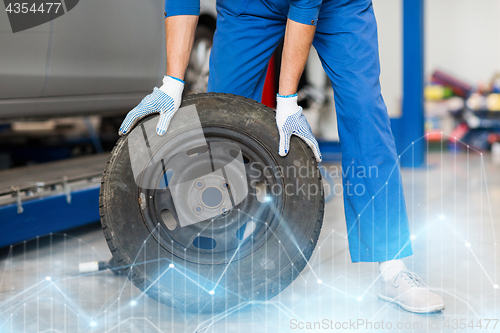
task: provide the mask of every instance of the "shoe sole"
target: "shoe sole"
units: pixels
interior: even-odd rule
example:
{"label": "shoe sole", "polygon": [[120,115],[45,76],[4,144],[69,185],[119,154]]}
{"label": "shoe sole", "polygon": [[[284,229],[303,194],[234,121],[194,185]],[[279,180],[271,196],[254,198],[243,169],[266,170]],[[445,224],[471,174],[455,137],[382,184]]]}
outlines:
{"label": "shoe sole", "polygon": [[384,301],[385,301],[399,305],[400,307],[409,312],[418,313],[428,313],[441,311],[445,309],[445,305],[437,305],[429,307],[423,308],[414,307],[406,305],[392,298],[379,294],[377,294],[378,298]]}

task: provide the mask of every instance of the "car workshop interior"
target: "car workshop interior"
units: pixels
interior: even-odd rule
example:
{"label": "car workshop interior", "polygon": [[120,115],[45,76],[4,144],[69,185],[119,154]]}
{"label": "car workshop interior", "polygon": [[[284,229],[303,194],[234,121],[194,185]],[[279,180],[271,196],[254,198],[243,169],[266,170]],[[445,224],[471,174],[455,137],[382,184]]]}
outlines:
{"label": "car workshop interior", "polygon": [[[164,0],[134,1],[65,0],[58,3],[5,0],[0,16],[0,333],[65,332],[146,332],[386,332],[500,332],[500,0],[323,0],[321,6],[339,2],[339,12],[366,2],[367,9],[347,20],[354,22],[373,10],[376,20],[375,51],[379,53],[381,98],[373,102],[362,96],[369,113],[355,119],[348,114],[362,115],[344,94],[348,80],[361,93],[370,89],[359,85],[358,77],[377,77],[370,68],[342,79],[343,69],[325,73],[325,49],[314,40],[298,84],[295,107],[304,111],[299,121],[311,127],[304,136],[302,127],[283,138],[290,116],[281,128],[278,117],[282,95],[280,77],[286,62],[287,39],[281,41],[264,65],[262,99],[235,96],[213,88],[218,74],[208,70],[216,65],[232,67],[214,58],[227,22],[229,1],[202,0],[183,81],[167,72],[169,11]],[[244,8],[230,19],[249,22],[254,5],[274,6],[275,0],[243,0]],[[348,48],[345,54],[330,48],[347,68],[368,52],[366,47]],[[292,7],[305,1],[289,0],[283,16],[293,23]],[[183,85],[177,100],[160,88]],[[331,33],[344,44],[357,30]],[[326,30],[320,10],[316,36]],[[382,105],[382,118],[372,117],[376,105]],[[376,143],[371,136],[384,132],[390,134]],[[166,99],[167,106],[162,110],[156,96]],[[320,164],[314,148],[316,140],[322,157]]]}

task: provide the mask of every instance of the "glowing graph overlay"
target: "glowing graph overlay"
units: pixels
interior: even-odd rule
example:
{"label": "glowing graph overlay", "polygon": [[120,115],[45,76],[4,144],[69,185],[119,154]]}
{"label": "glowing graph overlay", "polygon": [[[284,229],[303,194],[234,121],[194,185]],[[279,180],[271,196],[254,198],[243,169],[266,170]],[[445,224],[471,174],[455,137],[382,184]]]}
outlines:
{"label": "glowing graph overlay", "polygon": [[[377,300],[376,295],[378,266],[370,263],[352,264],[348,252],[346,231],[341,197],[336,197],[326,208],[325,221],[318,245],[306,268],[288,288],[270,301],[249,306],[243,305],[221,314],[191,314],[162,305],[142,294],[127,278],[107,271],[78,275],[78,262],[109,259],[109,252],[98,227],[65,235],[57,234],[12,246],[3,251],[0,263],[0,332],[286,332],[301,331],[291,328],[291,319],[300,322],[320,322],[325,319],[342,322],[361,319],[366,321],[399,323],[416,325],[412,331],[432,332],[428,325],[438,323],[441,331],[468,331],[468,329],[452,328],[453,320],[478,323],[479,319],[499,319],[499,310],[498,222],[500,218],[500,166],[491,162],[490,156],[459,143],[464,152],[452,154],[446,152],[444,136],[441,148],[427,154],[427,167],[402,171],[411,230],[414,255],[404,260],[407,266],[420,275],[429,286],[443,297],[446,303],[445,312],[425,316],[408,313],[395,305]],[[176,274],[180,278],[193,279],[209,295],[216,292],[221,285],[207,285],[203,276],[196,276],[170,264],[162,274]],[[500,327],[491,325],[487,330],[484,326],[473,331],[499,331]],[[144,260],[144,253],[139,253],[134,263],[139,266]],[[365,328],[348,329],[344,331],[373,331]],[[320,329],[301,330],[306,332],[333,331]],[[413,154],[411,145],[403,154]],[[383,187],[377,195],[386,194]],[[250,218],[242,212],[242,218]],[[287,241],[293,241],[292,234]]]}

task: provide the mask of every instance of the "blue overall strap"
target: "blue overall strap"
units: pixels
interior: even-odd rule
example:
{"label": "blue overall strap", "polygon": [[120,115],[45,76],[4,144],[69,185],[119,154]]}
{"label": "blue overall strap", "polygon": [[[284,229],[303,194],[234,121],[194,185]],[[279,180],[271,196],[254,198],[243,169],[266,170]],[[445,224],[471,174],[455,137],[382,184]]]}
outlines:
{"label": "blue overall strap", "polygon": [[182,15],[194,15],[198,16],[200,13],[200,0],[181,0],[183,1],[175,0],[165,0],[165,9],[166,17]]}
{"label": "blue overall strap", "polygon": [[323,0],[291,0],[288,14],[288,18],[299,23],[310,25],[316,25]]}

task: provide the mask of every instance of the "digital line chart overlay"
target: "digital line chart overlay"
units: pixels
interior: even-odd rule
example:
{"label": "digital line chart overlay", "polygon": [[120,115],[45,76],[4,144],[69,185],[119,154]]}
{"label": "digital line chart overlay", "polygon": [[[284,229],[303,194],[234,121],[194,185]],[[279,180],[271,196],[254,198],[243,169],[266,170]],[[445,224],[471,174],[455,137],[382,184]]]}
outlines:
{"label": "digital line chart overlay", "polygon": [[[431,289],[440,294],[445,299],[446,309],[442,313],[423,315],[409,313],[392,304],[378,300],[376,296],[378,269],[376,264],[365,263],[351,264],[347,246],[347,235],[341,198],[337,196],[326,208],[325,220],[318,244],[305,269],[287,289],[269,301],[257,303],[245,303],[221,313],[197,314],[170,308],[151,299],[139,290],[124,276],[116,276],[110,271],[80,274],[77,267],[79,262],[110,259],[103,235],[97,230],[92,231],[90,239],[86,234],[81,238],[64,234],[55,234],[10,246],[0,258],[0,332],[257,332],[284,332],[295,331],[314,332],[333,331],[325,328],[293,329],[291,323],[321,322],[325,319],[343,323],[352,320],[361,320],[372,323],[391,322],[395,331],[397,323],[417,325],[414,331],[431,332],[436,324],[440,331],[461,331],[461,326],[453,328],[453,320],[476,324],[480,321],[499,319],[500,308],[497,302],[499,291],[497,229],[495,223],[500,215],[500,177],[495,175],[500,167],[491,164],[487,155],[455,139],[455,144],[463,149],[463,153],[445,154],[445,134],[438,151],[427,153],[427,166],[402,170],[414,255],[404,260],[408,268],[420,275]],[[174,274],[179,279],[189,279],[197,284],[208,296],[224,290],[222,275],[215,284],[194,272],[188,272],[172,263],[160,274]],[[500,325],[478,326],[473,331],[500,332]],[[344,331],[368,332],[373,330],[367,325]],[[138,253],[134,266],[144,264],[145,253]],[[243,219],[261,222],[240,212]],[[402,154],[413,154],[412,144]],[[385,195],[383,187],[376,195]],[[292,234],[286,241],[295,241]],[[365,209],[372,209],[370,202]],[[155,288],[154,283],[147,288]]]}

